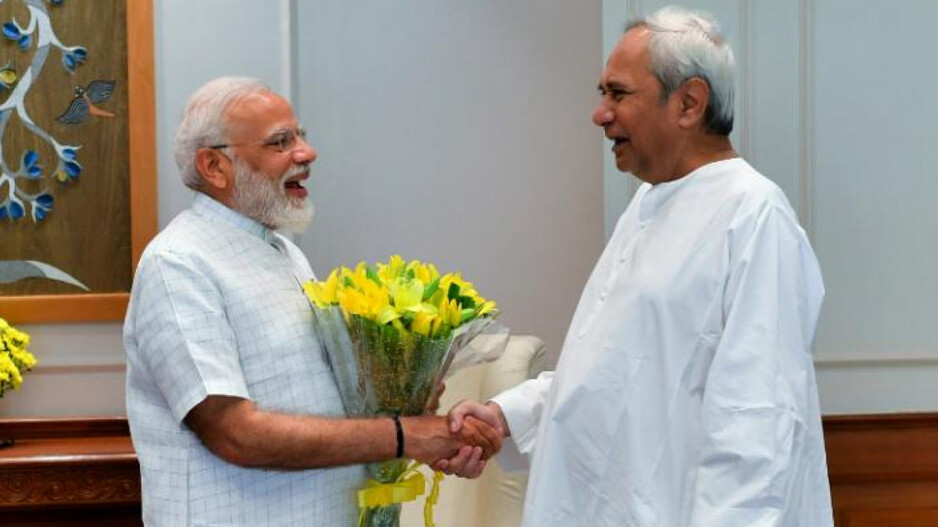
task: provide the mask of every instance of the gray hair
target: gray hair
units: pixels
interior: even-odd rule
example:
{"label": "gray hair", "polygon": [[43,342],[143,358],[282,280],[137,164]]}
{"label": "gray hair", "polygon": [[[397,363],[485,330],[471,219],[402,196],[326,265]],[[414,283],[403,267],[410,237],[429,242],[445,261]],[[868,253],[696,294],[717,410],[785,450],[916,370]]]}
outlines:
{"label": "gray hair", "polygon": [[211,81],[199,88],[189,99],[174,137],[174,157],[183,182],[187,187],[197,190],[202,187],[203,181],[195,166],[196,153],[199,148],[226,143],[229,131],[226,116],[228,108],[234,103],[250,95],[271,91],[267,85],[257,79],[241,77],[222,77]]}
{"label": "gray hair", "polygon": [[625,32],[636,27],[646,27],[650,32],[649,46],[651,70],[663,87],[663,99],[667,98],[673,91],[690,79],[696,77],[703,79],[709,87],[709,98],[704,119],[706,132],[726,136],[732,131],[734,116],[734,86],[735,62],[732,50],[725,40],[715,19],[708,12],[692,11],[676,6],[667,6],[642,19],[630,21],[626,26]]}

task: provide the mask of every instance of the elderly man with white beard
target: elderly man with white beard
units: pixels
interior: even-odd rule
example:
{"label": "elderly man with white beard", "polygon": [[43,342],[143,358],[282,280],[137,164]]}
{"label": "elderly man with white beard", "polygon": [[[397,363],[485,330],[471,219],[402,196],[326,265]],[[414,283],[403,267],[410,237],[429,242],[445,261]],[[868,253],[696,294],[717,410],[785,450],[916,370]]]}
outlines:
{"label": "elderly man with white beard", "polygon": [[128,367],[126,408],[141,469],[144,521],[148,526],[233,525],[353,525],[357,514],[354,491],[366,481],[362,463],[405,457],[427,462],[446,459],[477,464],[499,447],[500,436],[478,421],[471,430],[453,434],[442,416],[346,419],[335,381],[313,332],[311,309],[300,285],[314,275],[301,251],[275,229],[303,230],[314,214],[304,186],[317,153],[306,140],[289,103],[255,79],[219,78],[202,87],[191,97],[175,136],[174,154],[185,184],[196,192],[193,206],[179,215],[147,246],[138,266],[124,328],[124,342]]}

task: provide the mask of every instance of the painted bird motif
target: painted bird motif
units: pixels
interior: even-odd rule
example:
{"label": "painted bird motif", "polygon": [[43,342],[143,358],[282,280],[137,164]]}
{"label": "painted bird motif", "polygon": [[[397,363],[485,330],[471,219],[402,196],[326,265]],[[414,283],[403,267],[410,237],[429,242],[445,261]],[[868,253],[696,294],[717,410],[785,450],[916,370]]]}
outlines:
{"label": "painted bird motif", "polygon": [[80,124],[90,115],[112,118],[115,114],[98,107],[94,103],[100,103],[110,99],[115,83],[114,81],[93,80],[87,87],[75,86],[74,91],[74,96],[68,107],[56,120],[62,123],[67,124]]}

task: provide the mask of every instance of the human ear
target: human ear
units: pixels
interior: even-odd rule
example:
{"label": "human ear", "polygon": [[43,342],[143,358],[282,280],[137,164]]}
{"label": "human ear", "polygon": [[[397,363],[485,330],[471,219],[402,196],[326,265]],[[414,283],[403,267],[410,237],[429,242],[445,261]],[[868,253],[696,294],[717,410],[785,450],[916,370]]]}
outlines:
{"label": "human ear", "polygon": [[231,161],[217,150],[205,147],[196,151],[195,168],[207,186],[218,191],[224,191],[230,184]]}
{"label": "human ear", "polygon": [[693,77],[685,82],[681,87],[679,91],[679,108],[680,110],[678,122],[683,128],[691,128],[696,126],[703,121],[709,101],[709,87],[705,81],[698,77]]}

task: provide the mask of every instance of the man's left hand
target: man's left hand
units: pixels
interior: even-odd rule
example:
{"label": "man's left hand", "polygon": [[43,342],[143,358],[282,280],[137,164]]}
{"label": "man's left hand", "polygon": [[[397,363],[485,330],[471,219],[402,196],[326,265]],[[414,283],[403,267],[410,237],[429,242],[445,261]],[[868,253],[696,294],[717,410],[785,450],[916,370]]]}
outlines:
{"label": "man's left hand", "polygon": [[487,423],[468,414],[463,420],[459,429],[456,433],[464,444],[454,456],[448,459],[440,459],[433,464],[432,468],[447,474],[472,479],[479,477],[483,471],[489,458],[500,450],[503,437],[501,430],[491,426]]}

